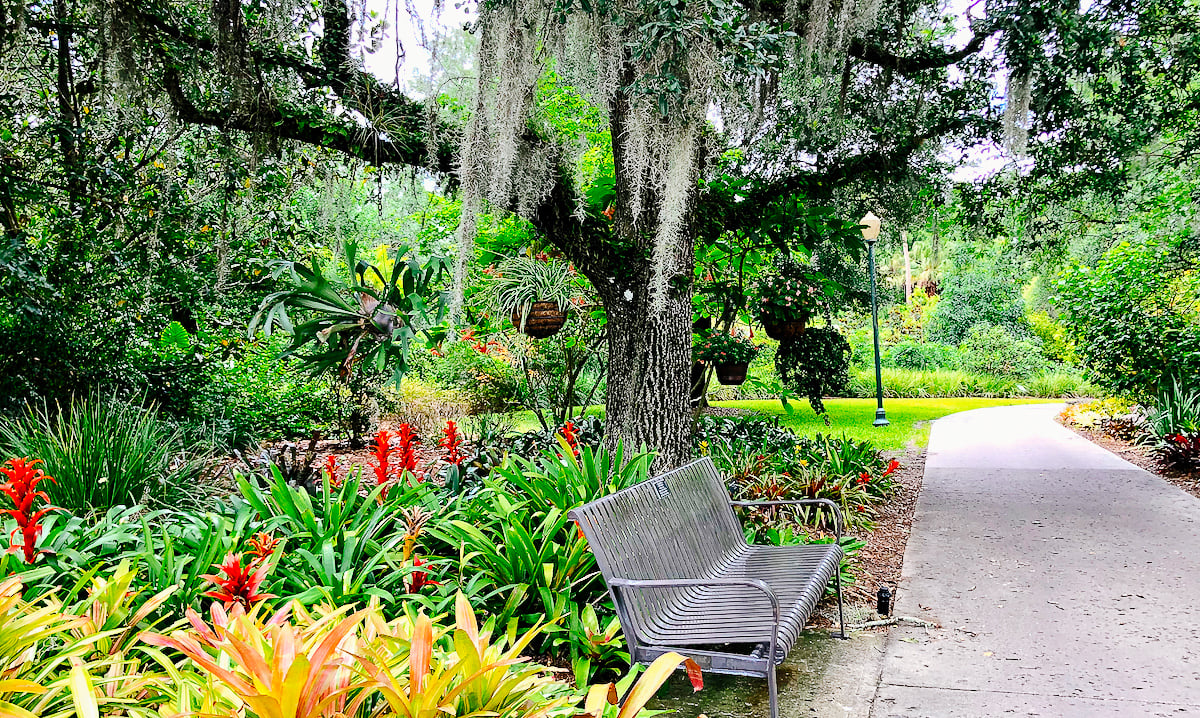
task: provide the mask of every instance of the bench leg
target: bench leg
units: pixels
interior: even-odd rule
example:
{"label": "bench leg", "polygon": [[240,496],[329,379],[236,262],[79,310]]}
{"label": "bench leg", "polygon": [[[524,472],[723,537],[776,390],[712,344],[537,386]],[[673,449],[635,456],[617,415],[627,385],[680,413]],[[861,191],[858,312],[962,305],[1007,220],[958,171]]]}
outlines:
{"label": "bench leg", "polygon": [[768,662],[769,664],[767,676],[769,696],[770,714],[770,718],[779,718],[778,694],[775,662],[772,657]]}
{"label": "bench leg", "polygon": [[843,604],[842,587],[840,577],[840,565],[835,573],[836,581],[836,591],[838,600],[840,632],[839,638],[844,639],[848,638],[845,631],[844,613]]}

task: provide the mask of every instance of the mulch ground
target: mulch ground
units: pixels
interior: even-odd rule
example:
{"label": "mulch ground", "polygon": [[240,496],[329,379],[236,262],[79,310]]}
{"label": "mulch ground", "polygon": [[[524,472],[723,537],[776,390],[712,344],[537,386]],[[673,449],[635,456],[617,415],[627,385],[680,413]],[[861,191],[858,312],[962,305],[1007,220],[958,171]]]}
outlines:
{"label": "mulch ground", "polygon": [[926,453],[924,448],[907,451],[890,458],[896,458],[902,464],[895,474],[897,489],[889,501],[878,510],[875,529],[866,539],[867,544],[858,554],[859,571],[856,582],[847,592],[848,596],[862,599],[874,605],[878,588],[883,585],[889,585],[893,591],[900,578],[904,554],[923,477]]}
{"label": "mulch ground", "polygon": [[1060,424],[1125,460],[1172,483],[1196,497],[1200,499],[1200,469],[1184,469],[1167,465],[1147,447],[1111,435],[1103,431],[1091,430],[1066,424],[1059,420]]}

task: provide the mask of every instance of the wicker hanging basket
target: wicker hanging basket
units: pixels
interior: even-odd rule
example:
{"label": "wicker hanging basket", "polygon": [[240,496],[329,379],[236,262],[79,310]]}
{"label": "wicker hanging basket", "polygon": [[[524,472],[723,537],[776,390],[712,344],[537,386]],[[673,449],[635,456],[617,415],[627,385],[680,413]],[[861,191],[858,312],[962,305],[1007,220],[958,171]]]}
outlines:
{"label": "wicker hanging basket", "polygon": [[567,312],[559,308],[557,303],[549,301],[537,301],[531,305],[522,328],[522,314],[520,310],[514,311],[510,317],[513,325],[529,336],[535,338],[546,338],[555,334],[564,326],[567,318]]}
{"label": "wicker hanging basket", "polygon": [[768,336],[773,339],[780,340],[793,339],[799,337],[805,329],[807,324],[807,317],[802,319],[784,322],[764,322],[763,325]]}
{"label": "wicker hanging basket", "polygon": [[718,381],[723,385],[740,385],[746,381],[749,362],[737,362],[729,363],[717,364],[715,368]]}

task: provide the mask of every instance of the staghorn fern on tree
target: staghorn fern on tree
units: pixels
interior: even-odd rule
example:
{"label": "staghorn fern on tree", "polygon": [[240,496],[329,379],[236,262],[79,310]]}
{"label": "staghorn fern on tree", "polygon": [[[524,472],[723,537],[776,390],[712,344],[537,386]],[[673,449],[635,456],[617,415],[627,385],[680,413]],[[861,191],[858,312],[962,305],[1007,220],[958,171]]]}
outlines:
{"label": "staghorn fern on tree", "polygon": [[[290,286],[266,297],[250,324],[251,337],[260,330],[268,336],[277,329],[292,337],[282,356],[297,356],[317,374],[332,374],[345,382],[368,366],[378,372],[390,371],[394,382],[398,384],[408,369],[408,346],[421,333],[427,334],[444,321],[446,293],[442,286],[450,261],[443,257],[418,255],[407,247],[397,248],[392,270],[386,278],[377,266],[357,258],[357,246],[349,241],[343,246],[343,276],[337,276],[314,259],[310,267],[294,261],[276,261],[272,274]],[[303,317],[297,324],[290,315],[298,313]]]}

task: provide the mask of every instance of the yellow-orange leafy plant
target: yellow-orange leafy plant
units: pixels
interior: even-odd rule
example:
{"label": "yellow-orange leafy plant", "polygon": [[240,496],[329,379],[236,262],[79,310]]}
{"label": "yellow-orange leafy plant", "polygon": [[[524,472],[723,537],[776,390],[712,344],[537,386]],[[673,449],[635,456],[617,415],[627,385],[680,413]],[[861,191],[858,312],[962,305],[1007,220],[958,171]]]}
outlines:
{"label": "yellow-orange leafy plant", "polygon": [[540,625],[521,636],[493,641],[489,630],[481,630],[465,595],[456,595],[455,621],[450,648],[442,647],[445,631],[435,626],[430,618],[424,615],[402,617],[385,623],[377,613],[367,618],[360,666],[387,703],[391,715],[401,718],[440,718],[447,715],[474,716],[494,715],[509,718],[540,718],[573,705],[566,686],[553,680],[544,667],[529,663],[520,655],[541,631]]}
{"label": "yellow-orange leafy plant", "polygon": [[186,611],[190,629],[173,632],[170,636],[154,633],[143,634],[142,640],[151,645],[177,649],[215,678],[258,718],[316,718],[344,712],[348,696],[366,685],[352,666],[358,638],[357,629],[367,611],[361,611],[348,615],[349,607],[310,614],[297,604],[265,618],[256,607],[248,613],[238,604],[227,613],[221,605],[214,603],[211,608],[212,624],[208,624],[193,610]]}

